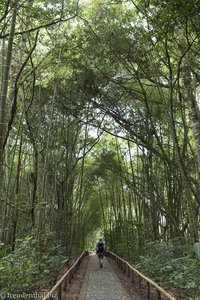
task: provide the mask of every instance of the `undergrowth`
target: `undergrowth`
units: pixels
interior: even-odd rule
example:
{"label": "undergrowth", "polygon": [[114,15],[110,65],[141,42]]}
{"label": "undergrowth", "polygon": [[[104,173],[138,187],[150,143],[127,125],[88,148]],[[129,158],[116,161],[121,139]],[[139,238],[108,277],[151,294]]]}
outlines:
{"label": "undergrowth", "polygon": [[172,242],[171,244],[162,242],[156,242],[154,243],[149,243],[146,248],[145,255],[139,257],[139,263],[138,265],[142,271],[157,282],[178,290],[181,290],[186,296],[195,297],[200,294],[200,278],[199,273],[200,265],[200,261],[194,253],[192,245],[180,245]]}
{"label": "undergrowth", "polygon": [[[38,251],[36,239],[32,237],[27,237],[14,252],[0,258],[0,288],[1,292],[9,293],[13,293],[32,292],[44,286],[54,280],[55,276],[55,270],[65,263],[67,259],[62,253],[61,247],[57,245],[52,245],[48,247],[48,251]],[[1,250],[0,253],[1,256]]]}

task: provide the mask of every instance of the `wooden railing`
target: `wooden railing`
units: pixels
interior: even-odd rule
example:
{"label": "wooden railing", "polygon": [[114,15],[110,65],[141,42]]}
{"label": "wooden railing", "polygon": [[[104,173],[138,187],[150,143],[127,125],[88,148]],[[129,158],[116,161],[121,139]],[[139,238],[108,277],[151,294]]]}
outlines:
{"label": "wooden railing", "polygon": [[70,284],[75,275],[78,268],[84,257],[85,257],[89,254],[88,251],[84,251],[76,261],[73,265],[62,277],[56,284],[45,296],[42,300],[50,300],[55,299],[55,293],[57,293],[57,300],[62,300],[62,295],[64,290],[65,293],[67,289],[67,285]]}
{"label": "wooden railing", "polygon": [[115,254],[109,251],[107,252],[107,256],[108,256],[115,260],[117,264],[124,272],[129,277],[131,277],[133,284],[135,281],[137,275],[138,277],[138,285],[140,290],[141,288],[141,286],[142,280],[146,282],[146,289],[147,289],[146,293],[147,299],[151,299],[155,299],[155,295],[151,298],[151,287],[153,287],[156,291],[157,300],[162,300],[162,296],[166,297],[164,298],[166,299],[173,300],[177,300],[173,297],[149,278],[145,276],[132,266],[126,261],[121,258]]}

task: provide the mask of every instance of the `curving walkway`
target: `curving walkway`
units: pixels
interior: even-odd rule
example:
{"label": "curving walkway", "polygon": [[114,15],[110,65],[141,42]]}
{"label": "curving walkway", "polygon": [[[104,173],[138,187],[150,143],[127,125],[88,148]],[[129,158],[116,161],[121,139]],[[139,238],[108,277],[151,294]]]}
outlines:
{"label": "curving walkway", "polygon": [[132,300],[130,299],[139,300],[143,300],[140,296],[131,297],[122,285],[119,279],[112,268],[110,264],[106,258],[104,260],[104,265],[103,269],[99,268],[98,263],[98,259],[96,255],[92,254],[89,256],[89,260],[87,269],[82,287],[80,293],[78,300],[103,300],[101,299],[110,300]]}

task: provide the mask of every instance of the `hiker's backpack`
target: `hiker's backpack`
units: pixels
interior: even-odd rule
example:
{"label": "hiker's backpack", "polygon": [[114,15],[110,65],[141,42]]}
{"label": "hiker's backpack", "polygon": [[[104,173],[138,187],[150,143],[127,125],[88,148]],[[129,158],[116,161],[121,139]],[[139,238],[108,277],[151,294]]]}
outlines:
{"label": "hiker's backpack", "polygon": [[102,242],[98,242],[97,247],[97,253],[105,252],[104,251],[104,243]]}

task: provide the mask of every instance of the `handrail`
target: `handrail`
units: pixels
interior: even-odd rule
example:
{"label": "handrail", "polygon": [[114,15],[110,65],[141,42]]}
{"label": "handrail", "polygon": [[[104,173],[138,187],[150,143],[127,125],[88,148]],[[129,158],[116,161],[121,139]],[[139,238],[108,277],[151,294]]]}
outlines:
{"label": "handrail", "polygon": [[62,300],[62,292],[67,290],[67,283],[71,283],[71,278],[72,280],[74,276],[78,267],[82,261],[84,257],[88,255],[88,251],[84,251],[72,266],[62,277],[48,293],[41,299],[44,300],[50,299],[54,298],[53,294],[57,289],[58,291],[58,300]]}
{"label": "handrail", "polygon": [[168,293],[157,284],[147,277],[141,273],[127,262],[127,261],[124,260],[117,255],[110,251],[108,251],[107,254],[112,258],[114,258],[118,265],[122,268],[125,273],[127,273],[127,276],[130,276],[130,271],[132,274],[132,279],[134,283],[134,274],[135,272],[138,276],[139,280],[139,285],[141,288],[141,281],[142,279],[146,281],[147,283],[147,298],[150,299],[151,299],[150,286],[152,286],[156,289],[157,293],[157,299],[159,300],[163,299],[161,297],[161,295],[164,295],[167,299],[172,300],[176,300],[175,298]]}

